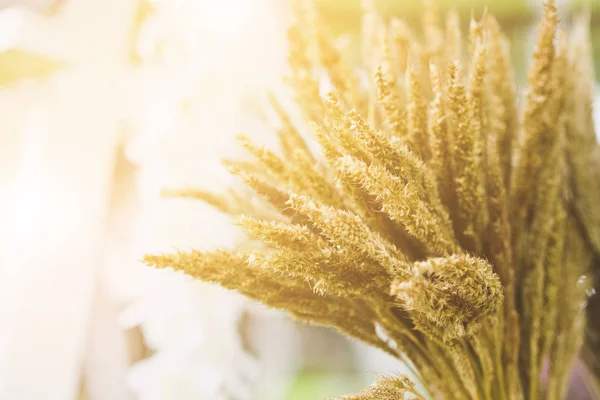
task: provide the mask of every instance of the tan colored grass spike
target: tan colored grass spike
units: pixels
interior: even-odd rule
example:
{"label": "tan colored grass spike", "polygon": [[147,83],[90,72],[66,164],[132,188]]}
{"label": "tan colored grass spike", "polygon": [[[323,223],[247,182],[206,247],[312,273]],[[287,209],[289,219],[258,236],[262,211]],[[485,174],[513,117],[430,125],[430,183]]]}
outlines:
{"label": "tan colored grass spike", "polygon": [[279,183],[287,183],[291,172],[285,162],[281,158],[271,151],[263,147],[254,144],[248,137],[240,135],[238,139],[246,150],[254,156],[262,165],[262,170],[269,172],[271,176],[276,178]]}
{"label": "tan colored grass spike", "polygon": [[147,256],[143,259],[147,264],[160,268],[172,267],[201,280],[218,283],[227,288],[235,290],[270,307],[286,310],[298,318],[311,322],[336,326],[341,331],[389,352],[391,351],[377,338],[372,326],[371,317],[367,311],[361,308],[355,309],[352,304],[341,298],[333,296],[323,297],[313,293],[309,286],[273,270],[252,268],[245,266],[246,255],[221,251],[208,253],[194,252],[160,256]]}
{"label": "tan colored grass spike", "polygon": [[322,166],[308,158],[303,151],[295,150],[290,159],[294,164],[298,175],[303,175],[305,179],[306,183],[305,191],[320,200],[328,202],[331,205],[343,209],[347,209],[352,207],[352,203],[344,198],[344,194],[337,185],[333,178],[329,176],[324,172],[321,172]]}
{"label": "tan colored grass spike", "polygon": [[226,167],[230,172],[235,171],[243,171],[246,173],[252,174],[258,177],[267,178],[269,175],[269,170],[265,169],[263,165],[255,160],[233,160],[225,158],[221,160],[222,165]]}
{"label": "tan colored grass spike", "polygon": [[452,142],[448,125],[446,110],[439,71],[435,65],[430,65],[434,98],[430,106],[428,127],[432,153],[430,164],[435,173],[439,187],[439,196],[443,203],[449,208],[453,208],[455,199],[453,180],[453,172],[454,166],[452,148]]}
{"label": "tan colored grass spike", "polygon": [[505,384],[503,376],[502,364],[499,362],[495,364],[493,357],[494,353],[498,350],[498,346],[490,336],[494,334],[496,329],[503,329],[499,326],[498,317],[495,315],[486,319],[485,325],[482,328],[482,334],[473,336],[469,341],[476,355],[476,362],[481,371],[481,376],[478,378],[484,394],[484,398],[492,398],[494,390],[498,392],[498,397],[502,397],[501,395],[505,390]]}
{"label": "tan colored grass spike", "polygon": [[413,52],[412,60],[409,64],[406,74],[406,84],[408,92],[407,109],[407,115],[408,127],[406,139],[406,144],[414,153],[419,155],[424,161],[429,160],[431,154],[429,140],[427,132],[427,107],[425,99],[422,92],[422,88],[416,71],[415,60],[415,56]]}
{"label": "tan colored grass spike", "polygon": [[524,333],[528,336],[529,343],[525,342],[521,345],[525,346],[523,353],[528,359],[528,364],[525,368],[529,375],[529,397],[534,398],[539,397],[539,375],[541,370],[539,348],[540,335],[542,327],[543,312],[544,283],[546,271],[546,256],[552,231],[552,221],[555,210],[555,204],[560,201],[560,189],[562,182],[560,172],[561,160],[554,158],[551,162],[558,166],[541,175],[541,181],[545,183],[539,190],[540,201],[536,203],[535,207],[537,214],[532,224],[530,236],[528,243],[529,247],[527,259],[531,262],[523,266],[523,300],[522,325]]}
{"label": "tan colored grass spike", "polygon": [[[485,98],[486,94],[485,81],[487,73],[487,50],[481,39],[478,39],[471,65],[469,77],[467,98],[470,106],[472,115],[471,126],[474,135],[479,138],[476,144],[478,152],[485,154],[486,150],[483,145],[487,142],[487,128],[486,119],[487,115],[486,102]],[[486,161],[484,156],[483,162]]]}
{"label": "tan colored grass spike", "polygon": [[[349,212],[326,206],[303,196],[291,196],[289,202],[290,206],[301,214],[306,215],[330,242],[334,247],[350,249],[358,254],[347,254],[359,260],[361,255],[377,263],[382,267],[381,271],[372,271],[375,276],[384,273],[392,277],[401,276],[406,276],[408,267],[406,258],[393,244],[388,242],[378,234],[374,232],[356,215]],[[352,258],[347,261],[352,263]]]}
{"label": "tan colored grass spike", "polygon": [[398,69],[397,72],[402,77],[406,72],[408,68],[409,56],[411,52],[411,47],[416,43],[416,39],[410,28],[402,21],[394,17],[390,23],[391,45],[393,49],[394,59]]}
{"label": "tan colored grass spike", "polygon": [[400,377],[386,378],[378,378],[374,384],[359,394],[344,396],[337,398],[337,400],[405,400],[412,399],[425,400],[425,398],[418,393],[414,383],[404,376],[398,376]]}
{"label": "tan colored grass spike", "polygon": [[217,251],[210,253],[204,253],[196,251],[188,253],[181,252],[169,255],[148,255],[144,256],[144,262],[149,265],[159,268],[173,268],[177,270],[182,271],[188,275],[207,281],[223,284],[229,288],[235,289],[245,283],[243,276],[235,276],[233,272],[243,266],[245,258],[243,254],[232,253],[224,251]]}
{"label": "tan colored grass spike", "polygon": [[508,200],[504,185],[500,162],[495,150],[497,145],[492,139],[488,142],[487,175],[487,205],[489,212],[489,220],[486,251],[494,267],[494,271],[498,274],[504,288],[504,301],[503,314],[501,319],[502,323],[497,329],[502,329],[498,336],[502,339],[494,351],[501,352],[501,362],[504,372],[504,381],[508,385],[504,389],[510,398],[516,398],[517,385],[519,374],[519,367],[518,362],[520,329],[516,303],[516,291],[514,277],[514,269],[512,261],[511,234],[510,230]]}
{"label": "tan colored grass spike", "polygon": [[560,301],[556,329],[556,341],[551,355],[552,363],[550,373],[550,387],[551,399],[557,399],[564,398],[571,369],[577,352],[582,344],[585,312],[582,306],[587,299],[585,291],[589,286],[589,279],[584,278],[593,257],[589,252],[589,248],[574,219],[568,217],[566,223],[565,248],[570,250],[564,253],[563,268],[559,290],[559,298],[569,298],[569,301]]}
{"label": "tan colored grass spike", "polygon": [[325,160],[329,163],[331,160],[335,160],[343,155],[342,150],[338,145],[337,138],[330,134],[330,128],[323,123],[311,122],[311,130],[315,139],[319,145],[321,154]]}
{"label": "tan colored grass spike", "polygon": [[240,139],[247,150],[254,155],[263,166],[263,170],[268,172],[267,179],[275,180],[275,183],[289,190],[300,191],[305,191],[319,198],[323,198],[327,199],[335,205],[340,207],[344,207],[344,201],[339,192],[335,187],[333,183],[329,181],[320,173],[315,168],[315,163],[310,156],[300,149],[295,149],[292,153],[293,168],[290,168],[289,164],[272,152],[264,148],[255,145],[245,137],[241,137]]}
{"label": "tan colored grass spike", "polygon": [[[474,141],[470,168],[474,171],[480,169],[479,173],[472,176],[472,185],[475,189],[474,197],[477,201],[473,224],[477,235],[483,235],[488,223],[488,212],[485,198],[486,182],[486,175],[482,168],[486,164],[488,135],[489,124],[487,110],[487,98],[485,82],[487,74],[487,50],[482,40],[481,23],[478,23],[476,42],[469,78],[469,86],[467,96],[470,108],[470,127],[472,131],[470,139]],[[466,144],[462,140],[462,136],[459,132],[456,136],[457,148],[462,148],[461,144]],[[459,161],[462,158],[459,153],[456,157]]]}
{"label": "tan colored grass spike", "polygon": [[351,157],[345,157],[340,160],[339,167],[340,171],[362,187],[373,196],[380,204],[381,209],[388,214],[390,218],[403,226],[409,234],[418,240],[426,248],[429,255],[437,256],[452,254],[457,248],[451,228],[447,226],[446,222],[430,212],[417,195],[417,190],[413,183],[404,183],[398,178],[392,175],[384,169],[376,165],[368,165],[363,162]]}
{"label": "tan colored grass spike", "polygon": [[370,158],[361,159],[366,162],[371,162],[380,164],[392,173],[406,181],[410,181],[415,182],[418,186],[420,191],[419,195],[428,201],[433,208],[439,206],[439,198],[437,194],[437,184],[433,175],[424,162],[414,153],[409,151],[407,147],[388,138],[366,123],[366,121],[358,114],[352,110],[347,113],[348,130],[354,137],[358,146],[368,151]]}
{"label": "tan colored grass spike", "polygon": [[581,124],[582,130],[582,135],[591,143],[596,143],[596,130],[592,114],[590,111],[590,104],[593,104],[595,96],[595,84],[594,53],[590,36],[590,22],[591,16],[588,9],[588,11],[576,17],[573,26],[572,34],[569,47],[571,51],[570,57],[573,61],[570,75],[574,80],[574,85],[577,95],[573,99],[576,103],[576,120]]}
{"label": "tan colored grass spike", "polygon": [[[442,344],[441,338],[436,340],[425,340],[426,349],[429,354],[430,364],[434,366],[439,378],[435,381],[436,385],[440,385],[440,390],[443,394],[444,398],[469,398],[469,393],[463,380],[454,366],[452,356],[447,349],[448,345]],[[420,330],[427,324],[432,325],[425,318],[421,318],[419,313],[413,320],[417,329]],[[432,391],[432,388],[428,387],[428,390]]]}
{"label": "tan colored grass spike", "polygon": [[[160,268],[174,268],[203,281],[217,283],[228,289],[236,290],[248,297],[259,301],[269,306],[281,309],[285,309],[293,314],[302,314],[307,316],[328,315],[336,312],[348,315],[344,308],[340,306],[340,302],[326,300],[311,292],[308,286],[282,275],[274,270],[250,268],[246,264],[246,254],[218,250],[213,252],[205,253],[194,251],[186,253],[182,252],[169,255],[157,256],[144,256],[144,262],[148,265]],[[352,318],[347,320],[352,323]]]}
{"label": "tan colored grass spike", "polygon": [[285,157],[290,158],[294,151],[300,151],[305,154],[305,156],[315,162],[315,159],[305,140],[292,122],[290,117],[273,93],[269,93],[269,98],[270,102],[278,117],[281,123],[282,127],[279,133],[279,135]]}
{"label": "tan colored grass spike", "polygon": [[389,73],[386,74],[383,67],[378,67],[375,77],[375,81],[378,89],[378,104],[382,107],[386,126],[391,136],[399,137],[403,137],[407,134],[406,115],[404,108],[402,107],[403,103],[400,98],[397,92],[397,86],[395,77]]}
{"label": "tan colored grass spike", "polygon": [[268,220],[277,219],[278,213],[258,202],[246,200],[250,192],[249,190],[229,188],[227,191],[217,194],[201,189],[167,189],[160,192],[166,198],[177,198],[199,200],[213,207],[219,211],[225,214],[236,217],[242,214],[254,215],[263,219]]}
{"label": "tan colored grass spike", "polygon": [[331,36],[326,27],[322,24],[316,24],[317,34],[317,42],[319,51],[320,61],[323,67],[327,72],[333,86],[340,95],[343,100],[349,104],[354,104],[360,107],[365,105],[360,96],[358,78],[350,64],[345,58],[345,55],[340,52],[335,45]]}
{"label": "tan colored grass spike", "polygon": [[224,195],[218,195],[211,192],[198,189],[170,189],[168,190],[163,190],[161,194],[168,198],[176,197],[200,200],[214,207],[218,210],[226,214],[233,215],[238,215],[241,210],[232,203],[231,199]]}
{"label": "tan colored grass spike", "polygon": [[465,88],[461,82],[459,67],[456,63],[451,63],[449,70],[449,92],[448,107],[452,114],[454,129],[454,180],[457,199],[458,213],[455,217],[458,221],[459,237],[464,248],[469,251],[481,252],[481,241],[478,235],[483,227],[484,221],[485,192],[481,180],[481,158],[479,146],[480,138],[478,130],[474,129],[473,117],[472,107],[477,106],[467,96]]}
{"label": "tan colored grass spike", "polygon": [[314,65],[310,57],[310,38],[307,38],[306,21],[297,21],[295,25],[290,26],[287,33],[289,54],[288,59],[288,64],[290,71],[290,75],[288,81],[293,88],[296,102],[298,103],[307,117],[316,120],[320,119],[323,115],[322,102],[319,92],[319,84],[317,80],[314,76]]}
{"label": "tan colored grass spike", "polygon": [[593,68],[589,34],[589,22],[581,16],[577,21],[572,36],[569,47],[571,51],[569,70],[573,72],[569,74],[572,93],[570,97],[572,104],[568,106],[573,114],[568,122],[567,131],[567,150],[573,191],[575,195],[574,205],[578,218],[585,228],[589,240],[596,254],[600,254],[600,209],[596,206],[600,201],[600,183],[590,171],[594,165],[594,159],[598,155],[593,152],[598,146],[590,107],[592,94],[590,92],[594,86],[593,81]]}
{"label": "tan colored grass spike", "polygon": [[[433,174],[423,161],[403,145],[394,142],[379,132],[374,130],[356,111],[352,110],[346,114],[347,130],[354,142],[354,147],[362,149],[368,155],[357,157],[367,163],[379,164],[404,181],[415,183],[418,196],[424,201],[432,212],[437,215],[450,226],[449,218],[441,203],[438,192],[437,183]],[[349,154],[354,154],[349,150]]]}
{"label": "tan colored grass spike", "polygon": [[366,66],[369,73],[373,72],[382,55],[380,52],[385,30],[385,24],[382,18],[378,13],[375,4],[374,0],[361,0],[362,18],[361,31],[362,35],[361,42],[363,44],[362,49],[362,62],[364,66]]}
{"label": "tan colored grass spike", "polygon": [[468,398],[475,399],[484,398],[485,394],[480,386],[481,382],[479,382],[470,356],[465,352],[465,348],[459,344],[450,345],[446,351],[449,353],[452,360],[454,369],[456,370],[469,395]]}
{"label": "tan colored grass spike", "polygon": [[550,150],[545,149],[546,158],[539,168],[539,182],[535,184],[536,190],[527,241],[528,246],[526,260],[522,265],[523,293],[523,311],[522,315],[524,332],[529,335],[529,343],[523,353],[528,359],[530,381],[529,394],[533,399],[539,396],[539,379],[534,378],[540,376],[541,366],[541,360],[539,346],[543,315],[544,282],[547,269],[546,260],[556,209],[556,204],[560,202],[563,195],[564,177],[564,107],[563,103],[565,80],[567,64],[566,47],[566,38],[564,34],[559,36],[559,48],[554,60],[551,85],[552,89],[551,98],[547,106],[549,114],[544,134],[545,146]]}
{"label": "tan colored grass spike", "polygon": [[[544,287],[544,311],[542,325],[542,331],[540,355],[542,359],[550,355],[551,351],[555,344],[556,338],[556,329],[558,313],[559,295],[560,282],[562,278],[565,243],[564,238],[566,231],[566,224],[567,214],[563,203],[559,202],[556,207],[553,220],[552,233],[548,245],[548,251],[546,255],[546,271]],[[553,364],[559,360],[549,360]]]}
{"label": "tan colored grass spike", "polygon": [[460,26],[460,17],[456,10],[451,10],[447,16],[446,25],[446,40],[445,42],[446,58],[448,62],[461,62],[463,53],[462,42],[463,44],[462,34]]}
{"label": "tan colored grass spike", "polygon": [[[469,27],[468,44],[469,58],[473,60],[476,58],[476,53],[481,42],[483,38],[483,25],[481,21],[477,21],[472,12]],[[485,14],[482,20],[486,19]]]}
{"label": "tan colored grass spike", "polygon": [[[251,267],[275,271],[293,277],[310,285],[315,293],[324,296],[330,294],[337,296],[346,296],[361,297],[380,296],[380,292],[383,282],[375,282],[368,280],[369,276],[356,268],[350,268],[351,272],[344,269],[343,258],[328,249],[308,252],[286,250],[280,250],[272,252],[254,251],[248,257],[248,263]],[[365,279],[366,284],[362,284],[361,279]]]}
{"label": "tan colored grass spike", "polygon": [[284,248],[296,251],[321,251],[328,247],[326,242],[305,225],[291,224],[280,221],[265,221],[243,215],[239,217],[238,221],[239,225],[245,229],[250,236],[263,241],[278,248]]}
{"label": "tan colored grass spike", "polygon": [[[534,191],[530,190],[530,183],[538,181],[539,165],[543,158],[540,153],[541,141],[545,133],[548,107],[552,89],[552,67],[555,55],[554,41],[558,20],[556,8],[552,2],[548,1],[545,5],[544,15],[539,25],[537,42],[532,63],[528,75],[528,85],[523,116],[523,142],[520,147],[519,159],[511,186],[511,200],[514,205],[513,214],[513,234],[515,243],[519,242],[524,229],[523,225],[532,206]],[[515,251],[518,260],[520,256],[520,249],[516,246]]]}
{"label": "tan colored grass spike", "polygon": [[[507,195],[503,181],[503,176],[498,155],[494,150],[496,146],[495,140],[490,140],[488,144],[489,150],[489,156],[486,161],[486,183],[487,205],[489,216],[489,221],[486,244],[486,251],[494,265],[494,270],[499,276],[506,291],[512,285],[511,274],[514,270],[512,263],[511,236],[510,232],[509,211],[509,207]],[[510,309],[514,309],[514,299],[506,299],[511,304]]]}
{"label": "tan colored grass spike", "polygon": [[516,143],[518,118],[516,103],[516,96],[508,40],[501,31],[498,23],[495,18],[489,16],[486,20],[487,43],[489,47],[488,56],[489,66],[488,70],[490,126],[490,135],[494,137],[497,144],[496,148],[503,173],[503,179],[505,186],[509,188],[512,169],[512,157]]}
{"label": "tan colored grass spike", "polygon": [[[328,104],[331,116],[330,124],[334,127],[330,130],[346,153],[369,164],[383,161],[384,166],[396,172],[402,173],[402,178],[415,183],[416,195],[420,196],[432,212],[438,215],[441,221],[447,225],[449,230],[450,225],[447,214],[442,208],[437,192],[435,180],[431,173],[418,158],[403,146],[394,145],[390,140],[380,133],[373,130],[355,110],[346,111],[333,92],[329,97]],[[345,191],[354,195],[356,203],[360,204],[363,211],[360,215],[377,227],[377,231],[387,238],[395,233],[396,239],[392,241],[401,246],[408,256],[416,251],[410,249],[410,244],[405,246],[404,235],[395,228],[383,213],[372,211],[375,207],[379,207],[373,197],[365,194],[363,190],[358,187]],[[353,181],[342,179],[346,186],[356,186]],[[330,160],[330,164],[337,168],[338,164],[334,160]]]}
{"label": "tan colored grass spike", "polygon": [[356,139],[353,128],[354,122],[348,118],[348,114],[337,93],[332,92],[328,94],[326,102],[328,119],[326,120],[327,124],[328,134],[337,145],[342,147],[344,151],[339,153],[345,154],[349,154],[364,160],[372,161],[372,156]]}
{"label": "tan colored grass spike", "polygon": [[[344,179],[337,169],[337,160],[343,156],[346,148],[354,148],[356,153],[357,145],[355,140],[344,131],[342,134],[346,143],[344,147],[340,146],[340,142],[333,129],[324,126],[319,124],[313,126],[315,137],[319,143],[329,165],[340,178],[339,185],[343,193],[347,195],[346,202],[350,204],[348,208],[358,215],[364,220],[377,232],[387,239],[393,239],[394,235],[390,220],[383,214],[373,210],[371,197],[362,189]],[[370,159],[368,155],[358,147],[358,153],[367,159]]]}
{"label": "tan colored grass spike", "polygon": [[443,46],[444,42],[443,37],[444,34],[442,28],[440,13],[435,0],[424,0],[423,24],[423,28],[427,55],[430,61],[435,63],[440,62],[443,55]]}
{"label": "tan colored grass spike", "polygon": [[388,30],[386,24],[377,11],[373,0],[363,0],[361,3],[363,14],[361,30],[362,36],[362,63],[370,79],[368,87],[368,97],[367,101],[368,105],[366,117],[369,122],[374,123],[378,118],[377,102],[378,94],[377,85],[373,84],[371,77],[374,73],[380,63],[391,62],[391,57],[388,40]]}
{"label": "tan colored grass spike", "polygon": [[259,195],[270,205],[283,216],[290,218],[291,222],[297,223],[304,222],[302,217],[292,210],[287,207],[286,203],[289,198],[289,193],[267,183],[263,180],[252,175],[234,169],[231,172],[235,175],[237,175],[243,180],[246,185]]}

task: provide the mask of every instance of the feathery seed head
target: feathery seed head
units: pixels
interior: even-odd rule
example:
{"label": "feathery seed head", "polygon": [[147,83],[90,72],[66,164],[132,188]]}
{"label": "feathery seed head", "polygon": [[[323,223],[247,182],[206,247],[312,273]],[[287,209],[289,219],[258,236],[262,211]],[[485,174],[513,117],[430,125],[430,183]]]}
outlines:
{"label": "feathery seed head", "polygon": [[452,255],[448,257],[434,258],[412,264],[413,275],[407,280],[396,280],[392,286],[392,293],[400,300],[400,304],[405,308],[422,314],[432,323],[444,331],[443,337],[446,341],[474,334],[479,329],[479,323],[483,318],[494,314],[502,303],[503,297],[502,286],[498,277],[493,271],[491,265],[482,259],[468,255]]}

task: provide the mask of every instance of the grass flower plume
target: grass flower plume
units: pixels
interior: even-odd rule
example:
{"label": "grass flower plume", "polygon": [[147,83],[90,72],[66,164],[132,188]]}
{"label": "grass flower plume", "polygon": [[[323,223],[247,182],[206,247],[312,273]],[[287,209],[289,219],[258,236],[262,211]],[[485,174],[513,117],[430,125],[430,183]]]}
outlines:
{"label": "grass flower plume", "polygon": [[[297,108],[311,127],[307,133],[276,96],[271,96],[272,110],[278,117],[279,149],[272,151],[240,138],[253,159],[226,162],[247,187],[218,194],[192,188],[169,193],[202,200],[235,217],[254,241],[233,251],[189,252],[144,257],[149,266],[178,269],[200,280],[216,283],[310,323],[329,325],[409,363],[429,393],[419,393],[405,377],[381,379],[361,393],[344,399],[387,400],[406,398],[466,399],[564,399],[573,364],[583,345],[594,346],[586,337],[586,307],[600,256],[600,167],[591,110],[594,83],[586,18],[578,18],[569,32],[561,29],[554,2],[548,1],[541,19],[522,103],[518,104],[507,39],[492,15],[473,20],[464,35],[457,15],[451,12],[444,21],[432,2],[425,2],[422,35],[414,33],[401,20],[386,21],[367,3],[363,29],[363,63],[357,68],[338,47],[310,3],[296,2],[294,23],[289,30],[288,82]],[[333,90],[322,96],[325,81]],[[364,72],[371,77],[365,85]]]}

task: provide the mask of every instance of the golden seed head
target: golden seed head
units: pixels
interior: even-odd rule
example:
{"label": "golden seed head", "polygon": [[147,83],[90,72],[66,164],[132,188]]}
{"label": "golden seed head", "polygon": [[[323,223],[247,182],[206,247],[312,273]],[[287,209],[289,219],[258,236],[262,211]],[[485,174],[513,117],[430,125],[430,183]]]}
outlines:
{"label": "golden seed head", "polygon": [[494,273],[490,264],[479,258],[468,255],[453,255],[448,257],[438,258],[433,258],[413,264],[413,274],[409,279],[396,281],[392,286],[392,294],[396,296],[404,308],[422,313],[432,323],[444,330],[444,340],[450,340],[474,334],[479,328],[478,323],[486,316],[493,315],[502,303],[503,297],[503,290],[498,276]]}

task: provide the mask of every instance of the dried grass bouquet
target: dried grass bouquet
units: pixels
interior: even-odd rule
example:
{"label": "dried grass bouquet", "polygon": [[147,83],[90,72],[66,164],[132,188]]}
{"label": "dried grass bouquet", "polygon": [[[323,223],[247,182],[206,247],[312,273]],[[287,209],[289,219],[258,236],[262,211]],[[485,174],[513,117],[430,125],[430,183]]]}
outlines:
{"label": "dried grass bouquet", "polygon": [[[507,39],[491,15],[472,21],[465,41],[455,12],[443,22],[433,3],[425,2],[422,34],[416,34],[399,20],[386,21],[369,6],[363,18],[363,65],[356,69],[346,53],[339,50],[311,4],[296,4],[295,23],[289,28],[289,83],[304,119],[311,122],[309,137],[275,96],[271,103],[278,116],[281,147],[277,153],[241,139],[253,160],[227,161],[232,173],[240,177],[262,200],[253,201],[255,195],[237,188],[220,195],[201,190],[180,190],[174,194],[204,200],[225,213],[237,216],[239,223],[255,241],[234,251],[192,252],[145,256],[147,265],[180,270],[200,280],[214,282],[307,322],[328,325],[407,362],[428,392],[420,393],[406,377],[383,378],[360,394],[343,398],[388,400],[410,398],[463,399],[564,399],[574,362],[583,345],[594,346],[586,337],[588,298],[592,293],[600,252],[600,160],[591,111],[594,81],[586,17],[578,18],[568,32],[560,27],[554,2],[546,2],[522,100],[517,95]],[[327,83],[333,90],[322,96]],[[588,370],[597,366],[587,359]]]}

